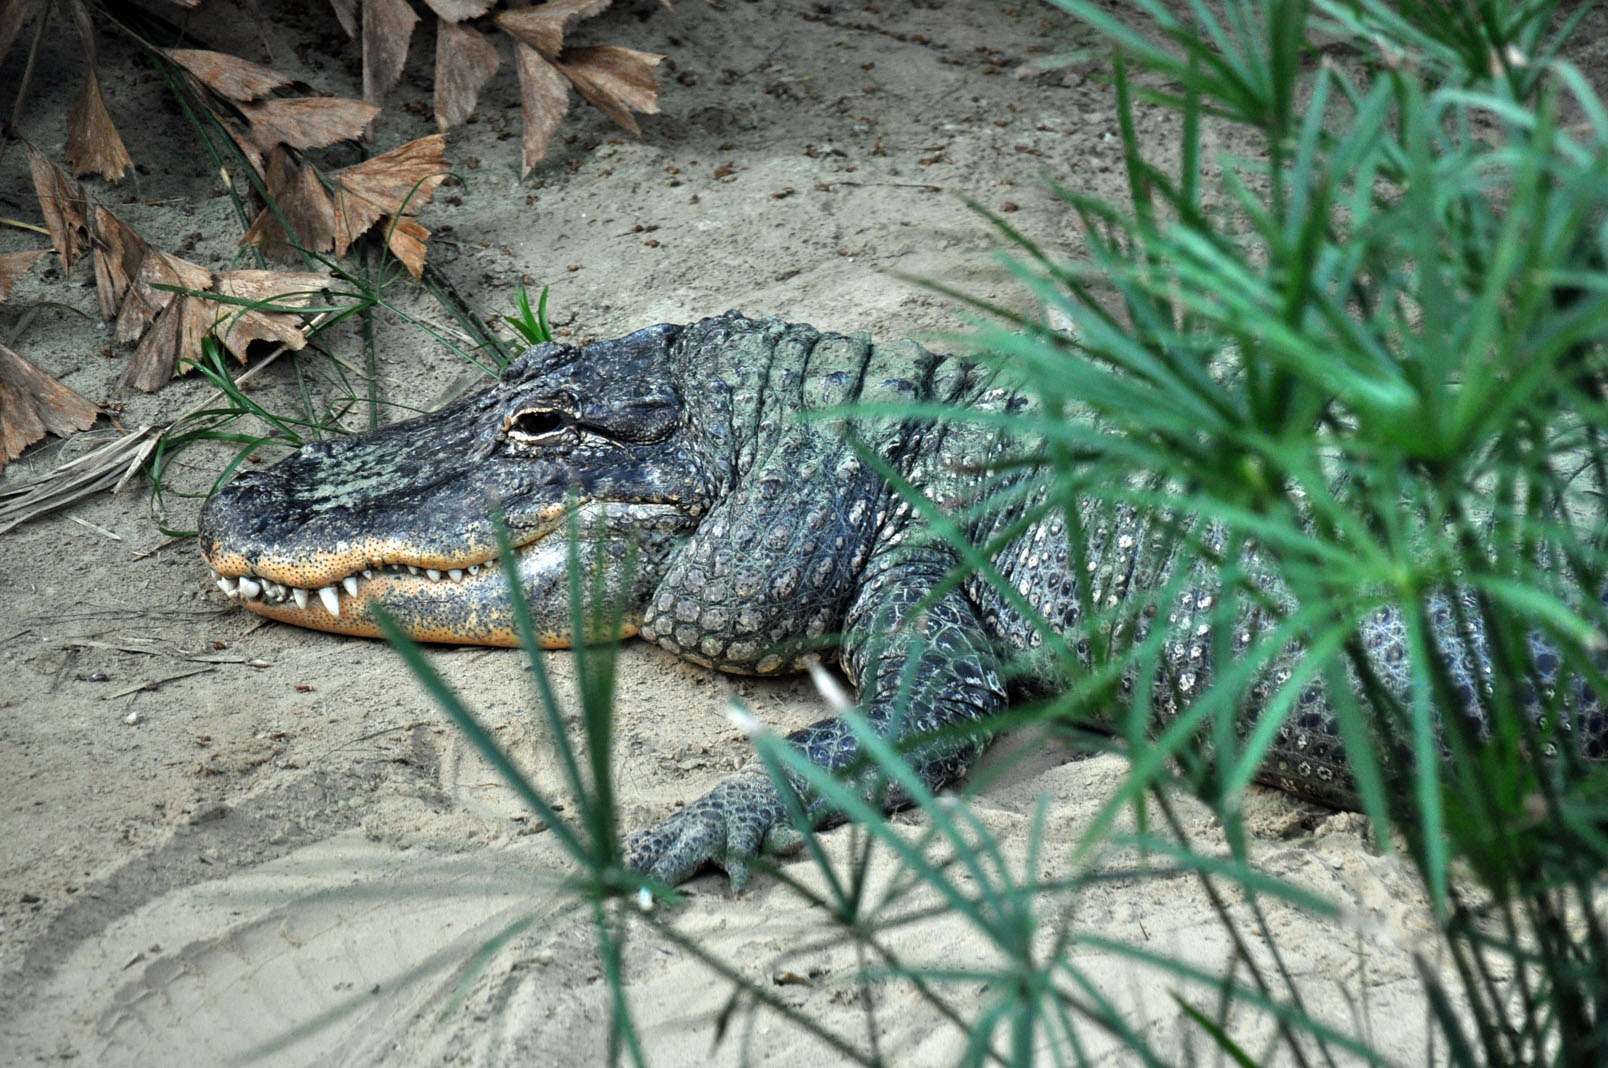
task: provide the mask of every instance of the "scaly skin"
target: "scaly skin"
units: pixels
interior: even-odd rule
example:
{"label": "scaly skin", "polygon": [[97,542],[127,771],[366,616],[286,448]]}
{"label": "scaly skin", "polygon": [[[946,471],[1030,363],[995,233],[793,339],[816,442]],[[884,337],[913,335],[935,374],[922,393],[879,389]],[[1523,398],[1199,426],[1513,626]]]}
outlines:
{"label": "scaly skin", "polygon": [[[332,444],[311,445],[269,470],[241,475],[209,500],[202,513],[201,548],[224,590],[270,618],[338,632],[374,636],[371,608],[380,603],[418,640],[512,644],[512,618],[495,557],[494,516],[507,517],[522,582],[546,645],[570,644],[565,530],[575,529],[582,566],[604,568],[616,589],[626,579],[614,564],[631,554],[630,607],[622,627],[684,658],[722,671],[769,675],[835,657],[872,725],[893,742],[989,718],[1019,692],[1052,692],[1064,683],[1040,648],[1041,630],[980,577],[932,596],[960,562],[856,449],[856,441],[956,518],[975,546],[993,545],[1036,500],[1028,491],[1012,507],[976,508],[1003,490],[978,464],[1006,446],[998,431],[979,421],[943,424],[823,411],[917,401],[1005,414],[1026,404],[973,366],[903,341],[885,345],[731,313],[684,327],[660,326],[583,348],[537,345],[508,368],[498,385],[427,416]],[[1249,612],[1226,624],[1204,566],[1170,588],[1181,552],[1127,515],[1103,518],[1085,515],[1090,603],[1121,606],[1169,589],[1161,681],[1153,690],[1157,730],[1211,684],[1215,630],[1232,626],[1221,647],[1242,650],[1267,621]],[[632,867],[673,884],[714,862],[741,887],[754,854],[791,839],[782,793],[761,768],[753,765],[627,845]],[[1322,686],[1311,685],[1281,727],[1260,777],[1297,795],[1340,806],[1354,803],[1354,786]],[[1064,635],[1080,629],[1081,585],[1061,515],[1052,512],[1006,542],[992,562],[1032,611]],[[1604,756],[1608,724],[1601,702],[1537,639],[1532,642],[1543,685],[1529,696],[1536,712],[1561,687],[1573,735],[1588,760]],[[1384,608],[1363,629],[1370,665],[1383,686],[1405,698],[1409,679],[1400,612]],[[788,736],[816,765],[838,771],[855,764],[859,743],[841,719],[829,718]],[[963,774],[984,743],[978,738],[927,743],[910,752],[923,783],[935,789]],[[1480,682],[1490,665],[1482,634],[1449,661],[1463,714],[1483,723]],[[1292,648],[1252,688],[1237,727],[1252,730],[1269,695],[1299,660]],[[1458,653],[1453,607],[1444,597],[1427,605],[1442,650]],[[818,825],[835,817],[801,782],[787,783]],[[873,800],[895,806],[902,798],[885,792]],[[1135,639],[1151,624],[1139,613]]]}

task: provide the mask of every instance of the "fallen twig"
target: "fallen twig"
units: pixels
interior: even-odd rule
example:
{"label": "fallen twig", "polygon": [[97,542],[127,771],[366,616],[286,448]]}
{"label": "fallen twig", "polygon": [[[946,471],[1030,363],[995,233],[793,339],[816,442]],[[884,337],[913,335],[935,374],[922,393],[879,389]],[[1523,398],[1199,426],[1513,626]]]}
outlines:
{"label": "fallen twig", "polygon": [[78,516],[74,515],[67,518],[83,526],[112,540],[118,541],[122,540],[121,535],[100,526]]}
{"label": "fallen twig", "polygon": [[144,682],[120,691],[111,695],[106,699],[113,700],[135,693],[148,690],[154,690],[170,682],[214,671],[215,667],[208,666],[194,670]]}

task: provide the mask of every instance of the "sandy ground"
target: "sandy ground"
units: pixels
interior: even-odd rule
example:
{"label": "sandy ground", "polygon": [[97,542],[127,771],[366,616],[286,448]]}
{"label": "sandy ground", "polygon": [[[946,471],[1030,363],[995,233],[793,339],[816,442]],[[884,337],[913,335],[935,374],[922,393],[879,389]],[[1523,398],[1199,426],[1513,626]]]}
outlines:
{"label": "sandy ground", "polygon": [[[590,919],[550,889],[567,862],[456,736],[386,646],[260,623],[218,594],[190,541],[167,538],[140,491],[95,499],[0,537],[0,1061],[134,1065],[220,1063],[269,1043],[272,1063],[597,1065],[606,1055],[610,1008]],[[1075,237],[1043,179],[1115,195],[1123,183],[1109,91],[1075,72],[1017,78],[1020,64],[1076,42],[1054,11],[1031,0],[684,2],[673,11],[627,2],[579,36],[667,53],[660,115],[636,142],[578,106],[557,149],[528,182],[517,179],[518,95],[507,67],[487,90],[477,123],[452,132],[448,152],[463,179],[426,210],[433,259],[487,311],[510,310],[519,284],[551,284],[554,317],[568,337],[601,337],[732,309],[935,343],[959,324],[952,306],[895,274],[932,277],[1017,306],[1025,299],[991,258],[993,238],[960,198],[971,197],[1062,249]],[[827,918],[769,879],[737,898],[713,875],[698,879],[676,925],[750,977],[795,980],[769,989],[864,1050],[869,1012],[890,1063],[944,1063],[958,1057],[967,1037],[901,981],[876,981],[862,997],[849,950],[797,951],[828,933]],[[784,730],[822,714],[807,686],[717,678],[638,642],[621,655],[617,767],[625,818],[639,826],[696,797],[745,759],[745,744],[722,715],[732,693]],[[108,44],[102,76],[141,173],[120,187],[89,186],[162,247],[215,267],[230,262],[239,230],[154,72]],[[774,1014],[742,1015],[715,1041],[728,986],[681,950],[642,930],[627,945],[630,1002],[654,1064],[831,1061],[835,1055]],[[1273,909],[1269,922],[1310,1003],[1338,1023],[1363,1027],[1397,1063],[1423,1063],[1423,1006],[1411,966],[1394,942],[1327,927],[1293,910]],[[1397,860],[1379,853],[1349,815],[1314,814],[1265,791],[1252,796],[1258,862],[1377,920],[1396,941],[1423,936],[1423,910]],[[113,396],[121,361],[105,358],[90,274],[39,265],[0,312],[8,334],[31,302],[47,301],[15,345],[89,397],[122,401],[125,426],[165,420],[202,394],[197,383],[176,383],[154,396]],[[1047,802],[1047,872],[1065,872],[1063,850],[1119,783],[1122,763],[1030,744],[972,803],[1020,864],[1038,804]],[[1075,927],[1222,967],[1228,946],[1197,881],[1118,879],[1079,900]],[[551,752],[532,720],[518,654],[441,648],[434,664],[538,777],[554,783]],[[264,5],[285,12],[267,31],[275,64],[326,91],[358,96],[357,54],[322,7]],[[1191,1042],[1165,983],[1082,948],[1076,960],[1137,1027],[1185,1059]],[[382,326],[382,394],[393,403],[426,405],[465,368],[457,358],[393,317]],[[981,940],[964,920],[941,912],[889,936],[912,961],[966,967],[986,962]],[[423,38],[374,140],[382,149],[428,132],[429,37]],[[23,130],[58,159],[75,79],[44,80]],[[20,150],[0,161],[3,214],[36,219]],[[211,42],[264,59],[243,19],[198,23]],[[196,449],[173,475],[178,488],[204,489],[225,458]],[[25,479],[83,446],[40,446],[3,479]],[[993,993],[972,981],[942,989],[969,1016]],[[1124,1063],[1107,1034],[1085,1028],[1091,1061]],[[520,931],[472,971],[473,949],[521,918]],[[445,316],[400,284],[398,307],[441,325]],[[282,402],[296,383],[287,360],[260,388]],[[846,860],[856,837],[845,829],[826,835],[828,855]],[[170,499],[170,523],[192,527],[195,501]],[[1209,817],[1186,809],[1191,832],[1215,841]],[[1141,135],[1164,146],[1171,127],[1157,119]],[[66,39],[49,61],[75,70]],[[788,871],[818,883],[807,859]]]}

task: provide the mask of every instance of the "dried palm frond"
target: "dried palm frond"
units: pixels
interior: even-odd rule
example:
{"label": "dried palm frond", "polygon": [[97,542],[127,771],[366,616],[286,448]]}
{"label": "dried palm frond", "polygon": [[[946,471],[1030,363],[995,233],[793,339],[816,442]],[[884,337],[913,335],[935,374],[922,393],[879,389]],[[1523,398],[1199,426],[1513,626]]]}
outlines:
{"label": "dried palm frond", "polygon": [[[303,344],[296,313],[285,309],[304,305],[328,280],[322,273],[241,270],[219,274],[155,248],[102,204],[92,204],[77,183],[29,145],[28,149],[37,195],[58,253],[66,265],[87,246],[94,262],[99,306],[103,318],[115,321],[114,334],[121,344],[138,344],[119,384],[149,391],[159,388],[178,369],[181,373],[201,357],[201,341],[210,334],[217,337],[243,362],[250,341],[273,339],[297,349]],[[274,303],[273,310],[245,306],[244,301]],[[404,250],[422,262],[422,245]]]}
{"label": "dried palm frond", "polygon": [[[282,149],[270,156],[264,181],[273,204],[258,214],[244,240],[270,253],[285,256],[303,250],[344,256],[356,239],[377,225],[391,251],[417,279],[423,270],[428,230],[416,221],[417,212],[448,174],[450,166],[444,156],[444,136],[435,133],[324,177],[310,163],[298,162]],[[287,223],[294,234],[286,234]]]}
{"label": "dried palm frond", "polygon": [[[109,488],[118,493],[133,479],[166,434],[189,419],[219,404],[225,398],[222,390],[213,391],[166,424],[149,426],[120,436],[71,461],[64,462],[48,474],[25,483],[0,488],[0,535],[30,520]],[[242,386],[271,366],[281,355],[303,345],[280,345],[234,381]],[[326,311],[309,320],[300,328],[303,340],[332,316]]]}
{"label": "dried palm frond", "polygon": [[29,361],[0,343],[0,467],[20,455],[25,448],[50,433],[65,437],[91,426],[99,416],[99,407],[69,388],[60,384]]}

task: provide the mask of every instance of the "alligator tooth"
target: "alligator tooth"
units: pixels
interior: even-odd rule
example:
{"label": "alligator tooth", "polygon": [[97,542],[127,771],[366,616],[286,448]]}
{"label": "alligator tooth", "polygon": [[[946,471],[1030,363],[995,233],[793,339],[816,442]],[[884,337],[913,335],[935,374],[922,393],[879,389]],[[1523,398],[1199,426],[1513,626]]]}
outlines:
{"label": "alligator tooth", "polygon": [[420,569],[414,565],[406,565],[409,573],[413,575],[417,575],[420,574]]}
{"label": "alligator tooth", "polygon": [[425,571],[428,578],[433,581],[439,581],[442,577],[441,571],[431,568]]}
{"label": "alligator tooth", "polygon": [[464,570],[454,568],[448,571],[448,575],[453,581],[461,580],[464,576]]}
{"label": "alligator tooth", "polygon": [[475,565],[471,565],[466,569],[471,576],[478,575],[481,566],[477,564]]}
{"label": "alligator tooth", "polygon": [[342,586],[348,595],[355,596],[358,591],[358,584],[356,576],[349,575],[342,579]]}
{"label": "alligator tooth", "polygon": [[276,582],[266,579],[263,583],[264,596],[280,602],[284,599],[286,588]]}
{"label": "alligator tooth", "polygon": [[215,575],[216,581],[221,590],[227,597],[233,598],[237,596],[238,584],[236,580],[232,578],[219,575]]}
{"label": "alligator tooth", "polygon": [[240,576],[238,583],[238,590],[241,597],[245,599],[256,599],[262,591],[262,587],[259,582],[247,576]]}
{"label": "alligator tooth", "polygon": [[373,579],[375,573],[373,569],[369,568],[364,568],[362,571],[362,576],[366,579]]}
{"label": "alligator tooth", "polygon": [[339,617],[339,596],[335,586],[327,586],[318,589],[318,595],[323,606],[332,617]]}
{"label": "alligator tooth", "polygon": [[305,610],[309,602],[309,590],[295,586],[291,592],[296,604],[299,609]]}

